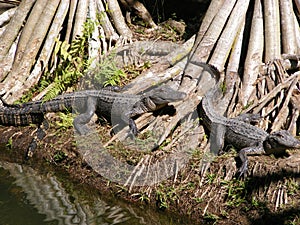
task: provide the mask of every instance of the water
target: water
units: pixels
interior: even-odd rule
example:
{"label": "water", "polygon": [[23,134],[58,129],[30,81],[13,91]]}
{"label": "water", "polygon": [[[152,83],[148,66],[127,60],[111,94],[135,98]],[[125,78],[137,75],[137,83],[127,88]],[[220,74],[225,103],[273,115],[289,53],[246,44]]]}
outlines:
{"label": "water", "polygon": [[84,224],[99,224],[103,225],[114,224],[134,225],[135,224],[183,224],[182,222],[164,214],[155,212],[147,208],[143,209],[118,201],[114,198],[105,201],[99,197],[98,193],[94,192],[70,182],[65,178],[59,178],[55,176],[51,172],[41,173],[36,171],[28,166],[8,162],[0,161],[0,225],[39,225]]}

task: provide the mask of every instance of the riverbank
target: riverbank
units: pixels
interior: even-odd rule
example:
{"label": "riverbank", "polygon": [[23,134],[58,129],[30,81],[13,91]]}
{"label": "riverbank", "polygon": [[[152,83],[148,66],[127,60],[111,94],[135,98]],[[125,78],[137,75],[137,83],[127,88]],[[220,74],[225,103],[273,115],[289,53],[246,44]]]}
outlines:
{"label": "riverbank", "polygon": [[[278,157],[268,156],[254,156],[250,157],[249,177],[241,180],[235,179],[237,165],[236,154],[233,150],[213,160],[205,177],[200,176],[202,154],[201,148],[194,150],[187,164],[173,176],[166,180],[154,185],[135,186],[131,187],[112,182],[99,174],[88,164],[78,149],[72,128],[61,128],[53,123],[48,131],[46,136],[38,145],[33,157],[27,161],[23,159],[36,127],[23,127],[19,128],[5,127],[0,128],[1,138],[0,143],[7,145],[6,149],[0,153],[2,159],[7,161],[27,164],[35,168],[47,165],[49,169],[56,171],[62,171],[68,174],[69,178],[79,183],[87,185],[105,195],[112,195],[143,207],[149,207],[172,214],[176,218],[182,217],[194,224],[263,224],[267,221],[272,224],[295,224],[299,223],[300,197],[300,178],[299,174],[300,162],[300,154],[296,151],[287,153],[287,155]],[[139,153],[126,149],[116,144],[110,147],[112,155],[134,165],[139,161],[135,159]],[[109,125],[99,126],[97,130],[103,139],[109,139],[110,133]]]}

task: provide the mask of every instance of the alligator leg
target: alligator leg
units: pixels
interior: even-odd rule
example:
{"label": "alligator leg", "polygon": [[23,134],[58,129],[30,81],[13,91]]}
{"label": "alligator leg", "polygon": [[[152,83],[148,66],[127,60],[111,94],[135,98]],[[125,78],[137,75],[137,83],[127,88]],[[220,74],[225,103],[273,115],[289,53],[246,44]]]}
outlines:
{"label": "alligator leg", "polygon": [[129,118],[129,126],[131,133],[135,136],[139,135],[138,134],[138,131],[135,121],[131,118]]}
{"label": "alligator leg", "polygon": [[225,137],[226,130],[226,126],[216,123],[212,123],[211,125],[211,129],[209,141],[210,145],[210,152],[214,155],[219,155],[223,154],[224,141]]}
{"label": "alligator leg", "polygon": [[244,148],[239,151],[239,158],[240,158],[242,162],[242,166],[240,167],[238,173],[239,171],[239,177],[243,176],[247,174],[248,166],[248,159],[247,155],[252,155],[250,154],[257,155],[264,154],[265,152],[263,146],[253,146],[255,147],[250,147]]}
{"label": "alligator leg", "polygon": [[41,125],[40,124],[35,134],[35,136],[32,140],[29,146],[25,155],[25,159],[27,160],[33,156],[34,152],[37,147],[37,142],[42,140],[45,136],[46,134],[45,129],[46,131],[49,127],[48,121],[45,118]]}
{"label": "alligator leg", "polygon": [[97,99],[93,97],[88,97],[86,104],[86,108],[87,107],[85,112],[79,115],[74,119],[73,124],[75,128],[80,135],[84,135],[88,133],[89,131],[89,129],[86,124],[90,121],[96,110]]}

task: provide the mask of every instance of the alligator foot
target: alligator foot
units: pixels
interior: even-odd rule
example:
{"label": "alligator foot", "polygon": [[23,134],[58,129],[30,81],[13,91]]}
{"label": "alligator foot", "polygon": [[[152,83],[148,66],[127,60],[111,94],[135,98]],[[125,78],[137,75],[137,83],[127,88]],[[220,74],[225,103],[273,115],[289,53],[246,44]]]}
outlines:
{"label": "alligator foot", "polygon": [[86,108],[85,112],[79,115],[74,119],[73,123],[74,127],[80,135],[85,135],[89,133],[90,131],[90,130],[87,125],[87,124],[91,119],[94,114],[95,114],[97,102],[97,98],[92,97],[88,97],[86,104]]}
{"label": "alligator foot", "polygon": [[36,151],[37,146],[37,142],[43,139],[46,135],[45,129],[46,131],[49,127],[49,125],[47,121],[48,120],[44,120],[43,122],[38,128],[35,134],[35,136],[32,140],[26,152],[25,156],[25,160],[29,160],[33,156],[35,149]]}
{"label": "alligator foot", "polygon": [[244,162],[243,162],[242,166],[239,168],[238,172],[237,176],[238,174],[238,178],[246,177],[247,176],[248,166],[248,160]]}
{"label": "alligator foot", "polygon": [[131,117],[129,120],[129,125],[130,131],[131,133],[134,137],[138,135],[139,132],[137,127],[133,119]]}
{"label": "alligator foot", "polygon": [[263,147],[261,146],[256,146],[252,147],[248,147],[244,148],[239,151],[239,158],[240,158],[242,162],[242,166],[240,167],[238,171],[239,175],[238,177],[246,176],[247,175],[248,167],[248,160],[247,155],[253,154],[254,155],[260,154],[264,154],[265,152]]}

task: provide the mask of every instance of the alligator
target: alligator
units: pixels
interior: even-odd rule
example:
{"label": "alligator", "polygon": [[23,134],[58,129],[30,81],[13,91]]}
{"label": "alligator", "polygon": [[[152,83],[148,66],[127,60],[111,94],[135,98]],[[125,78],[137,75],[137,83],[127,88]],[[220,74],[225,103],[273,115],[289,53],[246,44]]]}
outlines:
{"label": "alligator", "polygon": [[126,123],[129,124],[130,130],[135,136],[139,133],[133,118],[144,113],[157,110],[165,106],[169,103],[181,100],[186,97],[186,93],[173,90],[169,85],[164,85],[153,89],[150,91],[139,95],[127,94],[106,89],[98,90],[87,90],[68,93],[58,96],[48,101],[39,100],[20,104],[8,104],[1,98],[3,105],[0,109],[0,125],[25,126],[32,123],[41,124],[44,118],[44,114],[50,112],[58,112],[74,110],[80,112],[80,113],[74,120],[73,124],[77,132],[81,135],[86,135],[89,131],[87,124],[91,119],[95,113],[99,116],[103,116],[109,119],[113,116],[122,118],[120,119]]}
{"label": "alligator", "polygon": [[26,126],[32,124],[38,124],[38,129],[27,150],[25,157],[27,159],[31,158],[37,146],[37,142],[45,137],[44,126],[47,130],[48,123],[44,118],[44,114],[50,112],[60,112],[73,110],[80,113],[73,121],[74,129],[81,135],[85,135],[89,133],[89,129],[87,124],[95,114],[105,117],[109,120],[114,118],[121,127],[128,124],[130,129],[130,137],[138,135],[138,130],[134,120],[135,117],[147,112],[152,112],[165,107],[168,103],[178,101],[184,99],[187,95],[183,92],[176,91],[167,85],[163,85],[153,89],[150,91],[139,95],[120,93],[118,88],[109,88],[98,90],[92,90],[78,91],[61,95],[54,98],[48,101],[39,100],[20,104],[8,104],[0,97],[3,105],[0,109],[0,125],[13,126]]}
{"label": "alligator", "polygon": [[[221,154],[224,146],[224,142],[231,144],[239,150],[238,156],[241,160],[242,164],[238,171],[239,177],[247,175],[248,165],[248,160],[247,155],[254,154],[276,154],[284,152],[286,149],[295,148],[300,148],[300,141],[294,137],[286,130],[281,130],[269,133],[262,129],[251,124],[252,118],[257,121],[257,115],[247,115],[243,114],[235,118],[228,118],[218,113],[214,103],[222,96],[220,80],[212,89],[207,92],[201,102],[200,109],[200,113],[204,124],[210,132],[212,136],[210,140],[211,146],[211,152],[217,152]],[[218,73],[217,69],[212,68],[213,73]]]}

